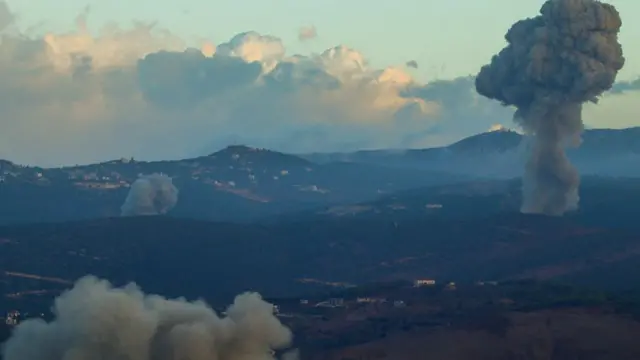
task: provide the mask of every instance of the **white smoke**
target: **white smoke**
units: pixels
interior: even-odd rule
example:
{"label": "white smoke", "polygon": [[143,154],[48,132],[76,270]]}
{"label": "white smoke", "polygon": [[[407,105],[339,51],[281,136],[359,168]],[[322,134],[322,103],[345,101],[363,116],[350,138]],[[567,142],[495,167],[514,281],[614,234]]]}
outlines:
{"label": "white smoke", "polygon": [[121,216],[152,215],[165,214],[177,204],[179,192],[168,175],[155,173],[153,174],[140,176],[131,186],[130,190],[121,209]]}
{"label": "white smoke", "polygon": [[292,342],[292,332],[274,316],[273,305],[265,302],[258,293],[245,293],[237,296],[234,302],[226,311],[226,317],[219,317],[214,310],[202,301],[188,302],[183,299],[167,299],[157,295],[146,295],[133,283],[121,288],[115,288],[108,282],[92,276],[88,276],[79,280],[72,289],[57,298],[53,307],[54,319],[48,323],[40,319],[30,319],[19,324],[3,348],[4,360],[76,360],[99,359],[158,360],[265,360],[274,359],[272,350],[286,349]]}

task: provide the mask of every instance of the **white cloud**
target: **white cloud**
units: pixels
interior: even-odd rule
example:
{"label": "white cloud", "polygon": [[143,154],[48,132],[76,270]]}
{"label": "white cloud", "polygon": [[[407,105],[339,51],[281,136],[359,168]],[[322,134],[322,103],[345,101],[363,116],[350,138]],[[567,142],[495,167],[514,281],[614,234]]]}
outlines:
{"label": "white cloud", "polygon": [[371,68],[362,53],[345,46],[336,46],[316,55],[305,56],[288,54],[279,38],[252,32],[241,33],[219,46],[204,42],[199,49],[189,49],[183,41],[170,33],[146,24],[138,24],[129,29],[111,27],[94,36],[86,30],[86,13],[78,18],[76,32],[27,38],[13,28],[11,12],[0,10],[0,29],[4,29],[0,50],[0,104],[1,111],[0,157],[23,163],[49,165],[85,163],[132,156],[138,159],[169,159],[194,156],[213,151],[234,142],[291,152],[342,151],[366,148],[399,148],[441,145],[489,128],[492,124],[509,122],[512,111],[475,94],[472,77],[421,84],[399,67]]}

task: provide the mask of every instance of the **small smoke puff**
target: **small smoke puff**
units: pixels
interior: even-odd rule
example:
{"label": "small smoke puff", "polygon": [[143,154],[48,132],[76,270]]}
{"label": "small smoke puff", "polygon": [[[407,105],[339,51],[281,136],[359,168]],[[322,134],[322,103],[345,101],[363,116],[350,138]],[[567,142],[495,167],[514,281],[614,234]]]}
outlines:
{"label": "small smoke puff", "polygon": [[504,105],[514,105],[517,109],[514,118],[528,134],[534,135],[530,158],[527,163],[523,180],[523,199],[522,212],[552,215],[561,215],[578,207],[579,174],[567,157],[563,147],[568,143],[579,144],[584,126],[582,120],[582,103],[593,102],[614,84],[617,73],[626,62],[617,36],[623,22],[614,6],[594,0],[548,0],[541,7],[539,16],[516,22],[506,34],[507,46],[491,59],[491,63],[482,67],[475,81],[476,89],[483,96],[500,101]]}
{"label": "small smoke puff", "polygon": [[258,293],[246,293],[239,295],[227,310],[227,316],[221,319],[214,310],[201,301],[189,302],[183,299],[166,299],[160,296],[144,294],[134,283],[121,288],[115,288],[108,282],[92,276],[87,276],[79,280],[72,289],[56,298],[53,309],[54,319],[48,323],[40,319],[27,320],[19,324],[3,348],[2,355],[5,360],[46,360],[99,358],[104,359],[217,359],[221,360],[274,359],[272,351],[290,347],[293,333],[274,316],[273,305],[265,302]]}
{"label": "small smoke puff", "polygon": [[315,27],[316,26],[307,26],[305,27],[301,27],[298,32],[298,38],[300,41],[304,41],[313,39],[317,37],[317,31]]}
{"label": "small smoke puff", "polygon": [[410,68],[418,69],[419,66],[418,65],[417,61],[413,60],[409,60],[411,61],[407,61],[405,65]]}
{"label": "small smoke puff", "polygon": [[124,203],[121,208],[121,212],[122,216],[153,215],[164,214],[177,205],[178,197],[178,190],[174,185],[171,178],[166,175],[154,173],[150,175],[142,175],[132,184],[130,190]]}

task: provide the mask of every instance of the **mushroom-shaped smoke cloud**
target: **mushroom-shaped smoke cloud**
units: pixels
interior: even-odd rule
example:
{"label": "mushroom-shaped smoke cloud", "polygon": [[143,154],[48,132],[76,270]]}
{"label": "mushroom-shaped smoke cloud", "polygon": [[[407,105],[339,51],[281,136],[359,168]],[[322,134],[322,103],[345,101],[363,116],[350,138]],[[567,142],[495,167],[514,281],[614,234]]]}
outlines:
{"label": "mushroom-shaped smoke cloud", "polygon": [[124,203],[121,208],[121,216],[152,215],[165,214],[177,204],[178,198],[178,190],[174,185],[171,178],[166,175],[154,173],[150,175],[142,175],[132,184],[130,190]]}
{"label": "mushroom-shaped smoke cloud", "polygon": [[476,89],[479,94],[517,108],[514,118],[534,139],[523,179],[523,196],[522,213],[537,213],[558,216],[578,207],[579,174],[569,161],[563,148],[568,145],[579,145],[581,133],[584,127],[581,116],[583,102],[597,102],[597,98],[614,84],[617,73],[623,66],[625,61],[618,36],[622,21],[614,6],[594,0],[548,0],[542,5],[539,16],[516,22],[506,34],[507,46],[492,58],[491,63],[482,67],[476,79]]}
{"label": "mushroom-shaped smoke cloud", "polygon": [[226,317],[221,318],[203,302],[188,302],[183,299],[170,300],[156,295],[145,295],[134,283],[121,288],[114,288],[106,281],[89,276],[79,280],[72,289],[56,299],[53,310],[55,319],[48,323],[40,319],[27,320],[18,325],[3,349],[4,360],[112,359],[162,360],[179,359],[207,360],[211,359],[226,360],[273,359],[272,350],[284,349],[290,345],[293,335],[274,315],[273,306],[254,293],[240,294],[228,309]]}

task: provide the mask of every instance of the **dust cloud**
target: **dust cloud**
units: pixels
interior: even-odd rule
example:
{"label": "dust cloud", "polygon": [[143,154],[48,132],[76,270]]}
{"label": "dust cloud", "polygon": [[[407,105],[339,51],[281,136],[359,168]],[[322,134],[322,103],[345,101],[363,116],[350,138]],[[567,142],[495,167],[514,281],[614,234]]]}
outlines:
{"label": "dust cloud", "polygon": [[[233,304],[227,309],[225,317],[219,317],[214,310],[201,301],[189,302],[183,299],[167,299],[157,295],[147,295],[133,283],[121,288],[114,287],[108,282],[88,275],[78,281],[73,288],[56,299],[53,308],[54,318],[50,323],[40,319],[26,320],[18,325],[2,350],[4,360],[59,360],[104,359],[153,360],[270,360],[274,359],[274,350],[288,349],[292,340],[292,332],[274,316],[273,305],[266,302],[257,293],[245,293],[237,296]],[[290,352],[282,358],[291,359],[296,353]]]}

